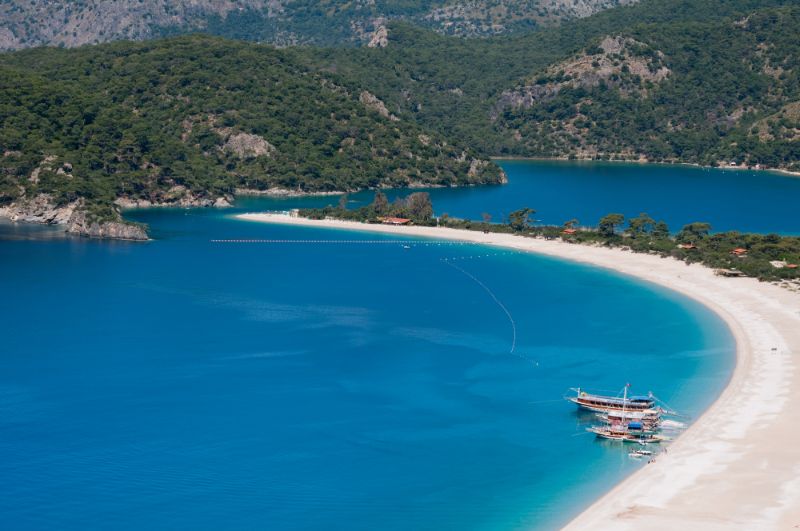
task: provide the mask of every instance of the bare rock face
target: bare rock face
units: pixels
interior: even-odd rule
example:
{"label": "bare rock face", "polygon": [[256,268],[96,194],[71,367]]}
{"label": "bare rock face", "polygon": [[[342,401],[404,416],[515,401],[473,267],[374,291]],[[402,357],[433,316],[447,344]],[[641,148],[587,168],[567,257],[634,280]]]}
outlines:
{"label": "bare rock face", "polygon": [[56,161],[57,157],[53,155],[48,155],[43,159],[37,167],[33,169],[29,178],[29,181],[34,184],[38,184],[41,172],[46,171],[52,171],[53,167],[53,163]]}
{"label": "bare rock face", "polygon": [[79,210],[74,212],[67,226],[67,232],[92,238],[115,239],[126,240],[143,241],[149,239],[144,228],[140,226],[116,221],[91,222],[87,220],[86,212]]}
{"label": "bare rock face", "polygon": [[223,147],[223,150],[230,152],[241,158],[251,158],[265,155],[270,156],[277,149],[265,139],[257,135],[240,132],[231,134],[227,139]]}
{"label": "bare rock face", "polygon": [[468,172],[468,176],[473,178],[478,176],[481,171],[490,164],[488,160],[480,160],[472,157],[470,164]]}
{"label": "bare rock face", "polygon": [[118,197],[114,202],[115,205],[123,209],[129,209],[159,207],[178,207],[182,208],[211,207],[223,208],[230,207],[234,198],[229,195],[215,197],[202,197],[181,185],[176,185],[166,191],[153,194],[149,199],[139,198],[132,198],[125,196]]}
{"label": "bare rock face", "polygon": [[385,25],[382,24],[377,26],[370,39],[367,46],[371,48],[385,48],[388,44],[388,30]]}
{"label": "bare rock face", "polygon": [[603,84],[618,89],[622,96],[637,94],[647,96],[646,82],[659,83],[667,78],[672,72],[662,63],[663,53],[657,50],[645,55],[644,51],[651,52],[647,45],[630,38],[619,36],[607,36],[594,48],[548,68],[526,84],[516,89],[503,92],[496,104],[491,116],[494,120],[506,108],[529,108],[536,104],[553,98],[566,88],[581,88],[590,89]]}
{"label": "bare rock face", "polygon": [[383,117],[393,121],[399,121],[398,117],[390,113],[383,101],[373,94],[365,90],[360,93],[359,100],[366,108],[377,113]]}
{"label": "bare rock face", "polygon": [[120,221],[89,222],[81,200],[64,205],[56,205],[49,194],[41,194],[33,198],[19,200],[7,206],[0,208],[0,217],[5,217],[17,222],[21,222],[54,225],[66,225],[66,232],[97,238],[121,239],[130,240],[147,240],[148,236],[144,228],[140,226],[124,223]]}
{"label": "bare rock face", "polygon": [[64,45],[69,47],[120,39],[140,40],[153,37],[155,27],[176,27],[184,26],[194,29],[203,29],[207,24],[207,16],[217,16],[224,19],[229,13],[249,9],[262,11],[269,17],[277,16],[283,9],[283,0],[194,0],[182,2],[171,0],[117,0],[111,1],[39,0],[10,0],[0,3],[0,48],[5,50],[44,45]]}
{"label": "bare rock face", "polygon": [[4,217],[14,221],[44,224],[53,224],[62,225],[67,223],[78,206],[78,201],[63,205],[56,205],[49,194],[40,194],[35,197],[30,199],[20,199],[4,207],[0,207],[0,217]]}

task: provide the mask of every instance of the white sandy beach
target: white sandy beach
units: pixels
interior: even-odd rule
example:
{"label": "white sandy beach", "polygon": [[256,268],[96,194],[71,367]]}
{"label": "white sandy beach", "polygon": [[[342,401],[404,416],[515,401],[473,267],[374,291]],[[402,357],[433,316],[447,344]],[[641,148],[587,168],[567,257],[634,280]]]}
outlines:
{"label": "white sandy beach", "polygon": [[733,529],[752,530],[800,528],[800,406],[800,373],[800,294],[752,279],[717,277],[708,267],[619,250],[507,235],[431,227],[397,227],[338,221],[319,221],[268,214],[241,214],[238,218],[253,221],[387,233],[399,235],[465,241],[537,253],[607,268],[670,288],[702,303],[721,316],[733,332],[737,345],[737,363],[731,382],[715,403],[655,460],[629,477],[571,522],[566,529],[672,530],[677,529]]}

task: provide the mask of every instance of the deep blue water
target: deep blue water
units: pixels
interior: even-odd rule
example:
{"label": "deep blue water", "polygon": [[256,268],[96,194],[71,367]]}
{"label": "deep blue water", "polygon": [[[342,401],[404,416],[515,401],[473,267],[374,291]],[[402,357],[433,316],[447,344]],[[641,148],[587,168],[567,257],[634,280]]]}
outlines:
{"label": "deep blue water", "polygon": [[[406,244],[387,236],[248,223],[213,210],[151,210],[132,215],[150,224],[158,240],[146,243],[101,242],[55,236],[40,228],[0,227],[0,290],[4,299],[0,322],[0,529],[171,528],[224,529],[549,529],[563,523],[638,466],[619,448],[585,434],[586,419],[560,398],[574,385],[616,392],[628,381],[637,392],[651,391],[691,417],[701,413],[724,387],[733,364],[733,341],[724,324],[701,306],[665,290],[602,270],[546,258],[467,245]],[[218,238],[308,239],[380,241],[389,243],[223,244],[208,241]],[[516,326],[516,350],[511,354],[512,328],[508,318],[481,286],[443,259],[450,260],[485,284],[508,309]],[[249,200],[241,208],[263,208],[276,202]]]}
{"label": "deep blue water", "polygon": [[[587,226],[595,226],[601,217],[612,212],[618,212],[630,217],[646,212],[657,220],[665,220],[675,233],[685,224],[697,221],[709,222],[715,231],[737,230],[745,232],[800,234],[800,178],[771,172],[704,168],[676,165],[551,161],[501,161],[509,177],[508,185],[450,189],[429,189],[437,213],[480,220],[482,212],[490,213],[495,221],[505,220],[511,211],[524,207],[537,209],[536,218],[547,224],[560,224],[572,218]],[[352,195],[353,207],[371,202],[373,195],[370,191]],[[307,198],[304,204],[319,206],[337,202],[335,198]],[[396,191],[387,194],[391,197],[408,192]],[[274,201],[279,208],[283,201]]]}

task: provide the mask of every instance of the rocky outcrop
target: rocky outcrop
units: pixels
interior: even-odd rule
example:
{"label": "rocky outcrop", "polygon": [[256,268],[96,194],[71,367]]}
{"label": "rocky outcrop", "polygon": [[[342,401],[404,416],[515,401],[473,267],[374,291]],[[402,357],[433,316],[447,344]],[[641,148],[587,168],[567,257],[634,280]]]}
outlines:
{"label": "rocky outcrop", "polygon": [[127,223],[120,221],[93,221],[89,220],[86,212],[82,210],[75,210],[67,225],[67,232],[78,235],[93,238],[145,241],[149,239],[146,231],[142,226]]}
{"label": "rocky outcrop", "polygon": [[122,239],[129,240],[147,240],[148,236],[144,228],[138,225],[128,224],[120,220],[90,221],[84,207],[83,201],[79,200],[63,205],[57,205],[49,194],[40,194],[33,198],[24,198],[0,208],[0,217],[4,217],[16,222],[34,223],[65,226],[66,232],[96,238]]}
{"label": "rocky outcrop", "polygon": [[273,145],[258,135],[240,132],[230,134],[227,138],[223,146],[223,150],[234,154],[240,158],[248,158],[261,156],[265,155],[270,156],[276,149]]}
{"label": "rocky outcrop", "polygon": [[390,113],[383,101],[373,94],[365,90],[360,93],[359,100],[366,108],[377,113],[383,117],[393,121],[399,121],[398,117]]}
{"label": "rocky outcrop", "polygon": [[79,205],[78,201],[62,205],[58,205],[54,203],[52,197],[48,194],[40,194],[35,197],[30,199],[26,198],[19,199],[8,205],[0,207],[0,217],[8,218],[12,221],[19,222],[62,225],[67,224],[75,211]]}
{"label": "rocky outcrop", "polygon": [[388,31],[385,25],[379,24],[373,33],[366,47],[375,48],[385,48],[388,44]]}
{"label": "rocky outcrop", "polygon": [[529,108],[538,103],[553,99],[565,88],[576,88],[591,89],[603,84],[618,89],[623,97],[634,93],[644,96],[648,93],[646,83],[659,83],[667,78],[671,72],[663,63],[663,53],[657,50],[652,50],[645,44],[630,38],[619,36],[607,36],[598,45],[571,59],[551,66],[524,85],[516,89],[503,92],[492,111],[491,118],[495,119],[507,108]]}
{"label": "rocky outcrop", "polygon": [[182,186],[174,186],[166,192],[155,196],[151,199],[120,197],[115,200],[114,204],[123,209],[149,208],[156,207],[190,208],[203,207],[212,207],[223,208],[230,207],[233,198],[227,195],[213,198],[209,197],[200,197]]}
{"label": "rocky outcrop", "polygon": [[264,138],[256,134],[248,133],[229,127],[220,126],[220,115],[211,114],[207,115],[193,115],[186,118],[181,122],[182,130],[181,139],[184,143],[188,141],[196,126],[204,126],[209,128],[220,137],[222,144],[216,149],[232,154],[240,159],[245,159],[263,156],[272,156],[278,149]]}
{"label": "rocky outcrop", "polygon": [[264,190],[245,188],[237,188],[234,193],[238,196],[255,196],[278,197],[284,198],[297,197],[319,196],[340,195],[347,192],[341,191],[323,191],[311,192],[298,189],[289,189],[278,187],[272,187]]}
{"label": "rocky outcrop", "polygon": [[456,2],[441,2],[445,5],[432,8],[423,18],[439,32],[448,34],[464,36],[478,36],[493,35],[513,31],[517,28],[536,26],[549,23],[562,19],[572,19],[590,16],[602,10],[617,6],[635,3],[636,0],[540,0],[533,2],[529,0],[468,0]]}

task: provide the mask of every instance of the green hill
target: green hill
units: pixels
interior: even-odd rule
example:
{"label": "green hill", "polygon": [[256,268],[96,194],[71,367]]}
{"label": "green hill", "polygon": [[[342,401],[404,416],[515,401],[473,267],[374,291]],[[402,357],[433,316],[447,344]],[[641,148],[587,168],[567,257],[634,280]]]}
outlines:
{"label": "green hill", "polygon": [[338,71],[343,81],[360,79],[397,114],[439,131],[488,155],[642,159],[713,164],[724,161],[798,170],[800,125],[797,120],[800,91],[798,79],[800,8],[795,2],[738,0],[647,0],[633,6],[609,10],[588,18],[522,36],[467,40],[442,37],[408,25],[396,24],[389,28],[389,45],[382,49],[337,50],[298,50],[314,68]]}
{"label": "green hill", "polygon": [[450,143],[411,120],[394,117],[370,92],[339,86],[324,72],[311,72],[286,53],[270,47],[197,36],[142,43],[117,43],[73,50],[37,49],[0,56],[0,204],[29,199],[43,193],[52,194],[55,204],[68,204],[82,197],[99,216],[114,216],[110,206],[115,199],[181,204],[202,204],[231,195],[238,189],[261,191],[319,192],[420,184],[457,185],[502,181],[501,170],[463,145]]}

